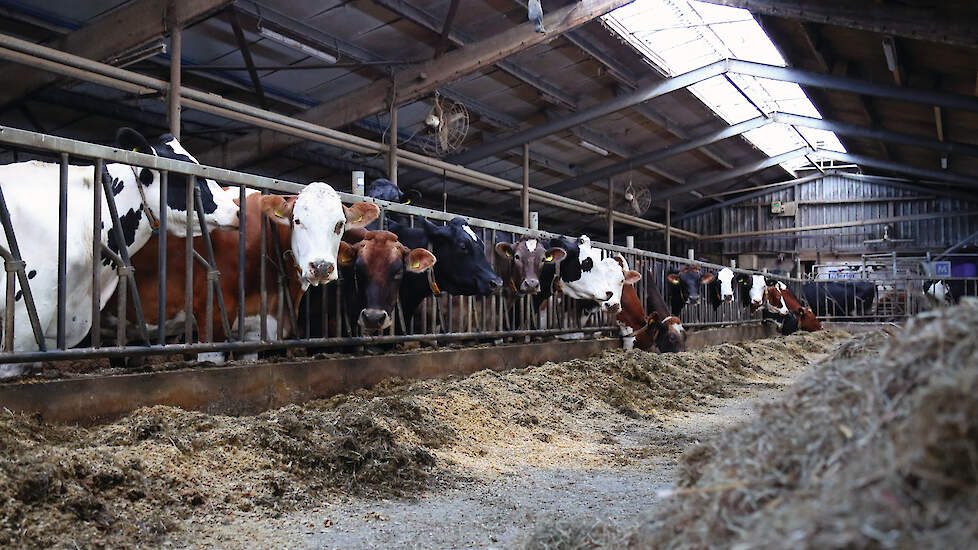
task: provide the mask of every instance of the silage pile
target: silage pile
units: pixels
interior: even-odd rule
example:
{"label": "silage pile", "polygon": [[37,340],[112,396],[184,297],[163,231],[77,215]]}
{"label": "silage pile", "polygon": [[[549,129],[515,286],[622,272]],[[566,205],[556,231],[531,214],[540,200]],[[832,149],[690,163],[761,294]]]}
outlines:
{"label": "silage pile", "polygon": [[978,532],[978,300],[956,307],[920,314],[891,336],[881,332],[860,337],[841,345],[827,361],[795,383],[780,401],[762,407],[750,422],[686,452],[679,486],[662,506],[629,528],[599,523],[580,530],[565,522],[540,527],[528,540],[528,548],[821,548],[974,548]]}
{"label": "silage pile", "polygon": [[116,548],[153,546],[189,515],[222,516],[238,510],[273,514],[343,493],[408,495],[466,471],[467,459],[484,460],[487,454],[533,460],[532,454],[552,447],[594,444],[625,422],[655,422],[662,411],[695,409],[709,403],[711,396],[729,396],[741,386],[775,379],[782,368],[802,368],[811,354],[823,352],[845,334],[828,332],[721,346],[683,354],[653,355],[638,351],[609,351],[599,357],[502,372],[483,371],[462,379],[384,382],[375,388],[246,417],[229,417],[162,407],[144,408],[115,423],[88,429],[49,425],[32,418],[0,413],[0,548]]}

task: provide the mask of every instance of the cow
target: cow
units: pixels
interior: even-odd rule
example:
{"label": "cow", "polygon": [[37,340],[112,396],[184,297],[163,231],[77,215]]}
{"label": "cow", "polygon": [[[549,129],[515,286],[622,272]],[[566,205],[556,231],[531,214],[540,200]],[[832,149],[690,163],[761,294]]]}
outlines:
{"label": "cow", "polygon": [[577,241],[579,270],[580,276],[575,279],[576,271],[572,265],[566,270],[561,264],[561,286],[564,295],[571,299],[583,301],[585,306],[599,305],[601,311],[616,313],[620,307],[621,292],[625,283],[633,284],[642,278],[640,273],[629,269],[624,257],[619,254],[601,259],[600,251],[592,246],[590,238],[586,235],[581,235]]}
{"label": "cow", "polygon": [[[233,231],[215,231],[210,234],[217,268],[220,273],[221,293],[229,317],[232,333],[236,334],[239,307],[243,308],[245,317],[244,340],[258,340],[261,335],[261,261],[267,261],[267,310],[265,330],[269,338],[275,338],[281,326],[282,337],[299,334],[293,323],[301,297],[310,287],[328,284],[338,279],[338,254],[342,237],[346,232],[364,227],[379,215],[378,206],[363,201],[345,208],[336,191],[324,182],[307,184],[297,195],[264,195],[252,190],[245,198],[246,225]],[[168,250],[166,308],[167,331],[182,331],[186,292],[184,252],[186,244],[184,239],[172,238],[167,240]],[[133,257],[141,300],[146,304],[157,304],[159,265],[155,247],[149,247]],[[207,323],[206,300],[208,277],[205,269],[194,269],[193,290],[193,314],[198,324],[198,332],[203,335],[203,323]],[[213,326],[212,341],[220,341],[230,336],[224,332],[218,308],[214,307],[211,322]],[[238,258],[240,230],[245,232],[245,264],[240,266]],[[284,281],[288,290],[280,307],[275,281]],[[157,324],[157,307],[146,307],[146,323]],[[266,250],[261,250],[261,226],[272,222],[266,236]],[[239,303],[238,283],[240,275],[244,277],[245,303]],[[195,239],[195,249],[204,256],[203,244]]]}
{"label": "cow", "polygon": [[715,311],[722,304],[734,301],[734,285],[735,275],[732,269],[725,267],[718,272],[716,278],[707,285],[708,297],[708,301]]}
{"label": "cow", "polygon": [[799,329],[809,332],[822,331],[822,327],[817,317],[810,307],[804,306],[797,299],[783,283],[779,283],[782,299],[787,308],[798,318]]}
{"label": "cow", "polygon": [[[54,235],[59,222],[59,164],[37,161],[29,161],[0,166],[0,181],[31,289],[46,347],[56,346],[57,314],[58,241]],[[124,247],[130,257],[145,246],[156,228],[156,220],[166,217],[168,234],[181,237],[186,235],[186,175],[170,172],[167,181],[167,202],[160,210],[160,174],[157,170],[117,163],[104,165],[103,180],[108,183],[116,205],[121,227],[115,229],[104,194],[101,206],[102,227],[100,234],[102,245],[118,255]],[[92,324],[92,283],[93,187],[102,183],[94,181],[94,167],[70,165],[67,174],[66,304],[65,345],[72,348],[88,335]],[[201,196],[207,229],[234,227],[238,224],[238,208],[232,195],[212,180],[190,176]],[[152,144],[141,134],[129,127],[117,131],[116,142],[120,148],[169,159],[197,162],[172,135],[165,134]],[[14,351],[33,351],[38,349],[28,317],[22,290],[16,296]],[[114,292],[118,282],[114,263],[104,253],[98,270],[100,303],[105,305]],[[0,378],[19,376],[26,370],[24,365],[0,365]],[[200,235],[201,228],[195,215],[190,226],[194,235]],[[123,243],[116,237],[116,229],[121,229]],[[8,250],[10,246],[4,235],[1,242]]]}
{"label": "cow", "polygon": [[504,282],[504,288],[507,294],[511,299],[522,296],[538,294],[541,290],[540,275],[543,266],[547,264],[559,264],[566,256],[566,251],[559,247],[544,247],[540,240],[534,237],[525,236],[516,243],[498,242],[495,246],[495,252],[502,261],[499,270]]}
{"label": "cow", "polygon": [[[738,280],[743,286],[747,288],[747,292],[742,295],[742,300],[752,313],[763,307],[770,310],[770,304],[765,301],[769,281],[764,275],[753,275],[742,275],[738,276]],[[780,314],[777,307],[770,312]]]}
{"label": "cow", "polygon": [[[403,191],[393,182],[385,178],[378,178],[373,181],[367,187],[365,191],[367,196],[373,198],[408,205],[420,201],[422,195],[419,191],[412,189],[407,191]],[[392,213],[389,215],[390,219],[402,222],[406,221],[403,215]],[[375,221],[370,224],[366,229],[371,230],[380,229],[379,223]]]}
{"label": "cow", "polygon": [[[555,290],[562,292],[562,283],[579,281],[582,274],[581,256],[579,244],[579,240],[563,236],[558,236],[550,239],[549,243],[550,247],[556,247],[564,249],[566,253],[564,260],[559,265],[559,278],[557,274],[558,268],[557,264],[545,264],[540,272],[541,290],[533,296],[534,309],[539,310],[547,299],[551,297]],[[589,271],[593,266],[593,261],[589,259],[585,261]]]}
{"label": "cow", "polygon": [[339,263],[343,271],[342,295],[351,325],[359,326],[363,334],[374,334],[390,328],[393,322],[394,307],[397,303],[403,279],[407,273],[422,274],[436,264],[436,256],[424,248],[410,249],[399,241],[396,234],[382,230],[373,230],[366,233],[360,241],[352,245],[346,242],[340,242]]}
{"label": "cow", "polygon": [[803,288],[805,299],[817,316],[861,316],[871,314],[875,297],[876,287],[875,283],[864,281],[821,281],[806,283]]}
{"label": "cow", "polygon": [[768,281],[772,283],[766,288],[765,299],[771,311],[765,310],[765,317],[774,319],[780,326],[781,335],[789,335],[802,328],[809,332],[822,329],[817,319],[809,308],[804,308],[790,292],[784,283],[776,281]]}
{"label": "cow", "polygon": [[666,275],[666,280],[669,284],[669,293],[672,314],[678,316],[686,305],[697,305],[700,299],[699,289],[700,285],[706,285],[713,281],[716,276],[712,273],[704,270],[697,266],[685,265],[678,271],[671,271]]}
{"label": "cow", "polygon": [[929,304],[932,308],[957,304],[963,296],[973,296],[978,295],[978,282],[957,279],[955,280],[937,280],[924,282],[924,294]]}
{"label": "cow", "polygon": [[627,346],[628,339],[632,339],[636,348],[647,351],[655,347],[662,353],[686,351],[686,333],[678,317],[671,315],[653,279],[646,282],[650,308],[650,313],[647,317],[633,284],[624,284],[621,296],[621,308],[616,317]]}

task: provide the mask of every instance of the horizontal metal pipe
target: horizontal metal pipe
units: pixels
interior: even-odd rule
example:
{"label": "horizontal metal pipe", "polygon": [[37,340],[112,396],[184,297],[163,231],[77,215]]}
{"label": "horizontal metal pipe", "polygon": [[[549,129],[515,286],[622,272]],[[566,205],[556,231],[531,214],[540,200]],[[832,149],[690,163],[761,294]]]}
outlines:
{"label": "horizontal metal pipe", "polygon": [[243,342],[208,343],[115,347],[105,347],[98,349],[86,348],[41,352],[20,352],[2,356],[4,362],[11,363],[109,357],[123,357],[186,353],[217,352],[253,352],[277,349],[312,347],[335,347],[369,345],[392,344],[407,342],[485,340],[513,337],[555,336],[560,334],[579,333],[593,334],[608,331],[617,332],[617,326],[579,328],[450,333],[436,334],[293,339],[270,342],[251,341]]}

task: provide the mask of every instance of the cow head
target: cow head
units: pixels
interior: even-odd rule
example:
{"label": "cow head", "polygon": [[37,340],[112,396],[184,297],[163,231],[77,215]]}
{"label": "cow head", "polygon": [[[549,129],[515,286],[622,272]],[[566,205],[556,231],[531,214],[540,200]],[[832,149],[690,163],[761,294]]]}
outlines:
{"label": "cow head", "polygon": [[761,275],[751,275],[749,282],[749,290],[748,294],[750,301],[749,305],[751,313],[760,308],[764,303],[767,286],[765,277]]}
{"label": "cow head", "polygon": [[729,268],[725,267],[718,272],[717,279],[720,285],[720,298],[722,302],[732,302],[734,299],[734,272]]}
{"label": "cow head", "polygon": [[366,191],[367,196],[387,201],[408,205],[419,201],[421,197],[420,192],[413,189],[406,191],[402,191],[396,184],[385,178],[380,178],[375,180],[371,183]]}
{"label": "cow head", "polygon": [[790,311],[782,295],[782,290],[785,288],[783,284],[777,281],[768,280],[766,290],[766,298],[763,303],[764,306],[769,312],[783,316],[788,315]]}
{"label": "cow head", "polygon": [[685,298],[685,304],[690,305],[695,305],[699,303],[700,297],[699,287],[708,284],[716,277],[711,273],[706,271],[697,266],[686,266],[682,267],[679,271],[673,271],[667,274],[666,279],[668,283],[675,286]]}
{"label": "cow head", "polygon": [[579,239],[574,239],[562,236],[550,238],[550,246],[564,249],[566,252],[566,256],[564,260],[560,265],[560,280],[567,282],[571,282],[578,281],[581,277],[582,270],[581,261],[580,243]]}
{"label": "cow head", "polygon": [[616,270],[621,271],[620,265],[613,258],[605,258],[612,263],[602,263],[600,252],[592,247],[590,238],[586,235],[581,235],[577,241],[578,254],[577,269],[579,276],[571,281],[571,277],[577,273],[565,273],[562,265],[561,272],[564,294],[573,299],[592,301],[598,303],[610,300],[616,295],[616,286],[619,297],[621,288],[614,275]]}
{"label": "cow head", "polygon": [[397,301],[404,272],[421,273],[431,268],[436,262],[435,256],[427,250],[422,248],[409,249],[399,242],[396,235],[387,231],[377,230],[367,232],[363,239],[354,245],[344,242],[340,243],[338,260],[341,267],[352,269],[358,301],[363,307],[359,314],[357,322],[365,333],[373,333],[389,328],[393,319],[392,314]]}
{"label": "cow head", "polygon": [[435,279],[441,289],[455,295],[488,295],[502,287],[502,279],[494,273],[485,252],[485,244],[480,235],[469,226],[465,219],[456,216],[445,226],[434,225],[426,219],[422,220],[423,228],[434,249],[435,254],[441,261],[435,265]]}
{"label": "cow head", "polygon": [[[186,228],[185,224],[187,207],[186,186],[189,178],[193,178],[193,183],[200,192],[205,222],[209,229],[236,228],[239,223],[238,214],[240,210],[234,199],[238,196],[237,190],[231,191],[225,190],[214,180],[172,172],[168,172],[165,213],[160,211],[160,176],[159,171],[147,168],[132,167],[137,171],[138,181],[145,189],[146,205],[158,219],[167,216],[168,232],[180,237],[186,237]],[[116,141],[120,148],[159,157],[200,164],[170,133],[160,136],[155,144],[151,144],[141,133],[129,128],[121,128],[116,134]],[[191,224],[194,237],[201,234],[197,217],[193,215]]]}
{"label": "cow head", "polygon": [[659,312],[653,312],[650,316],[649,323],[654,325],[656,332],[656,336],[655,343],[660,352],[666,353],[671,352],[681,352],[686,351],[687,334],[679,318],[673,315],[669,315],[664,317]]}
{"label": "cow head", "polygon": [[617,254],[613,257],[606,258],[594,266],[592,270],[594,277],[600,277],[608,283],[608,287],[611,294],[607,299],[600,302],[602,311],[616,313],[621,310],[621,297],[624,284],[636,284],[641,278],[641,274],[636,271],[629,269],[627,262],[621,254]]}
{"label": "cow head", "polygon": [[800,328],[808,332],[813,332],[823,330],[819,320],[810,307],[800,307],[795,313],[799,321]]}
{"label": "cow head", "polygon": [[518,295],[532,295],[537,293],[541,290],[540,275],[542,267],[546,264],[558,264],[567,256],[564,249],[557,247],[545,248],[537,238],[524,237],[515,244],[503,242],[497,243],[495,249],[496,254],[501,258],[507,267],[507,282]]}
{"label": "cow head", "polygon": [[345,230],[361,228],[377,218],[380,209],[372,203],[358,202],[348,208],[341,204],[339,195],[332,187],[322,182],[309,183],[297,196],[268,195],[260,197],[262,214],[276,223],[290,228],[290,238],[292,255],[303,292],[311,285],[327,284],[339,278],[336,268],[338,251]]}

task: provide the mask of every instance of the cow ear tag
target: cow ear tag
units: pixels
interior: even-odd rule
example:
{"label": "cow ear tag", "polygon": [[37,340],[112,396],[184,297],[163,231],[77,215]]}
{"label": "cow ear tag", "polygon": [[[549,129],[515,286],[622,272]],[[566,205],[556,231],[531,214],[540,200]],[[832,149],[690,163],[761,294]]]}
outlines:
{"label": "cow ear tag", "polygon": [[410,205],[412,201],[412,199],[408,199],[406,202],[402,203],[402,204],[406,205]]}
{"label": "cow ear tag", "polygon": [[416,269],[420,267],[420,262],[415,262],[412,264],[412,268]]}
{"label": "cow ear tag", "polygon": [[549,254],[545,256],[545,261],[549,261],[548,262],[553,260],[553,255],[551,254]]}
{"label": "cow ear tag", "polygon": [[508,257],[512,257],[513,255],[514,254],[510,251],[506,251],[507,258]]}
{"label": "cow ear tag", "polygon": [[285,217],[283,213],[277,209],[273,211],[275,215],[280,218],[284,218]]}

